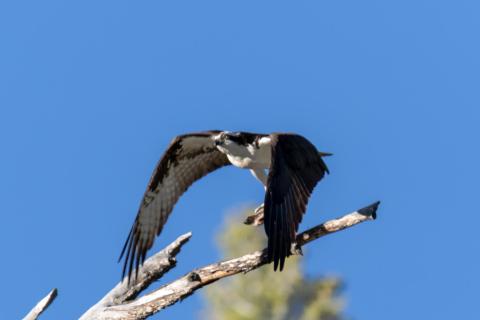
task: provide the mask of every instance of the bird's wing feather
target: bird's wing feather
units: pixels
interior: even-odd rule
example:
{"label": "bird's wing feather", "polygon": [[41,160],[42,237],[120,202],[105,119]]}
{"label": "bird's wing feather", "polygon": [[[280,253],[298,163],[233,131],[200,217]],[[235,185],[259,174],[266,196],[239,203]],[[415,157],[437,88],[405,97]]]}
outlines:
{"label": "bird's wing feather", "polygon": [[317,184],[328,170],[317,150],[306,138],[295,134],[271,134],[272,161],[268,177],[267,187],[264,204],[264,225],[268,240],[268,260],[274,262],[274,270],[283,269],[285,258],[289,256],[292,243],[294,243],[299,224],[305,211],[310,195]]}
{"label": "bird's wing feather", "polygon": [[174,139],[158,163],[150,179],[135,220],[121,254],[120,259],[125,255],[123,271],[123,276],[128,272],[128,281],[134,268],[138,269],[145,259],[146,253],[152,246],[155,238],[161,231],[167,220],[175,204],[183,193],[197,180],[209,173],[230,163],[225,155],[216,148],[211,136],[220,131],[210,131],[198,133],[188,134],[179,136]]}

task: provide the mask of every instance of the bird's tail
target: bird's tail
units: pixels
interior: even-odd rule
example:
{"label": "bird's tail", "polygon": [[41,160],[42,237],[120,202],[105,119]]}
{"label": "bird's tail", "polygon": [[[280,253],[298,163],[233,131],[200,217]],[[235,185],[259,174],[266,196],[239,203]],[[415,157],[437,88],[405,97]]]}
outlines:
{"label": "bird's tail", "polygon": [[318,154],[319,152],[320,157],[325,157],[334,155],[332,154],[334,153],[323,152],[319,151]]}

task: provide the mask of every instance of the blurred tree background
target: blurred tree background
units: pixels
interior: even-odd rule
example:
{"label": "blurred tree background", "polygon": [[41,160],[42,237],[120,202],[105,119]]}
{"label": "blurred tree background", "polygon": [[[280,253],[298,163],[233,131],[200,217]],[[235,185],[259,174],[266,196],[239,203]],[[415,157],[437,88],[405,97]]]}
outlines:
{"label": "blurred tree background", "polygon": [[[272,267],[266,266],[244,275],[239,275],[228,278],[206,287],[203,292],[206,303],[206,308],[203,312],[203,319],[225,320],[269,319],[280,320],[294,319],[305,320],[336,320],[345,319],[342,314],[344,303],[341,294],[341,279],[331,277],[313,278],[306,278],[303,272],[302,263],[305,260],[300,257],[293,256],[287,259],[284,271],[280,274],[273,272]],[[246,216],[253,213],[240,212],[228,215],[225,223],[217,238],[218,245],[225,259],[239,256],[264,247],[265,243],[265,237],[263,233],[263,226],[257,227],[247,226],[242,223]]]}

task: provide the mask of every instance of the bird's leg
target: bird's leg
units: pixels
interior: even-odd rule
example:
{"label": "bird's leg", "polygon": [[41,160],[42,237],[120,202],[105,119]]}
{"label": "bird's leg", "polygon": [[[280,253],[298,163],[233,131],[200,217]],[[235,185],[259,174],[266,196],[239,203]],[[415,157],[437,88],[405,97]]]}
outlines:
{"label": "bird's leg", "polygon": [[300,246],[295,242],[294,241],[291,245],[290,252],[291,254],[296,255],[302,255],[303,257],[303,252],[301,246]]}
{"label": "bird's leg", "polygon": [[262,203],[261,205],[254,210],[254,214],[247,217],[244,223],[248,225],[253,225],[257,226],[263,224],[264,218],[264,204]]}
{"label": "bird's leg", "polygon": [[[263,224],[264,218],[264,204],[262,203],[261,205],[254,210],[254,215],[248,216],[244,222],[245,224],[249,225],[253,225],[257,226]],[[253,176],[259,180],[263,185],[265,190],[266,190],[267,186],[268,177],[263,168],[256,168],[250,170]]]}

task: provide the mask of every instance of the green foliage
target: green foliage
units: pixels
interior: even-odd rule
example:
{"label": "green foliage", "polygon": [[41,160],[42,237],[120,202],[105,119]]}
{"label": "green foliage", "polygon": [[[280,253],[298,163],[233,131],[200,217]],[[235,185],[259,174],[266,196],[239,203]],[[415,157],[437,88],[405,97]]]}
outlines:
{"label": "green foliage", "polygon": [[[312,320],[337,320],[342,319],[341,312],[343,308],[343,301],[338,295],[340,287],[340,280],[333,278],[312,278],[306,279],[302,271],[301,258],[294,256],[287,259],[283,273],[273,272],[272,267],[266,266],[244,275],[238,275],[222,280],[207,287],[204,292],[207,303],[207,307],[204,313],[204,319],[233,320],[262,319],[285,320],[289,319]],[[228,216],[225,226],[218,236],[217,241],[224,257],[229,259],[265,247],[265,237],[263,233],[263,226],[257,227],[247,226],[242,223],[246,214]]]}

